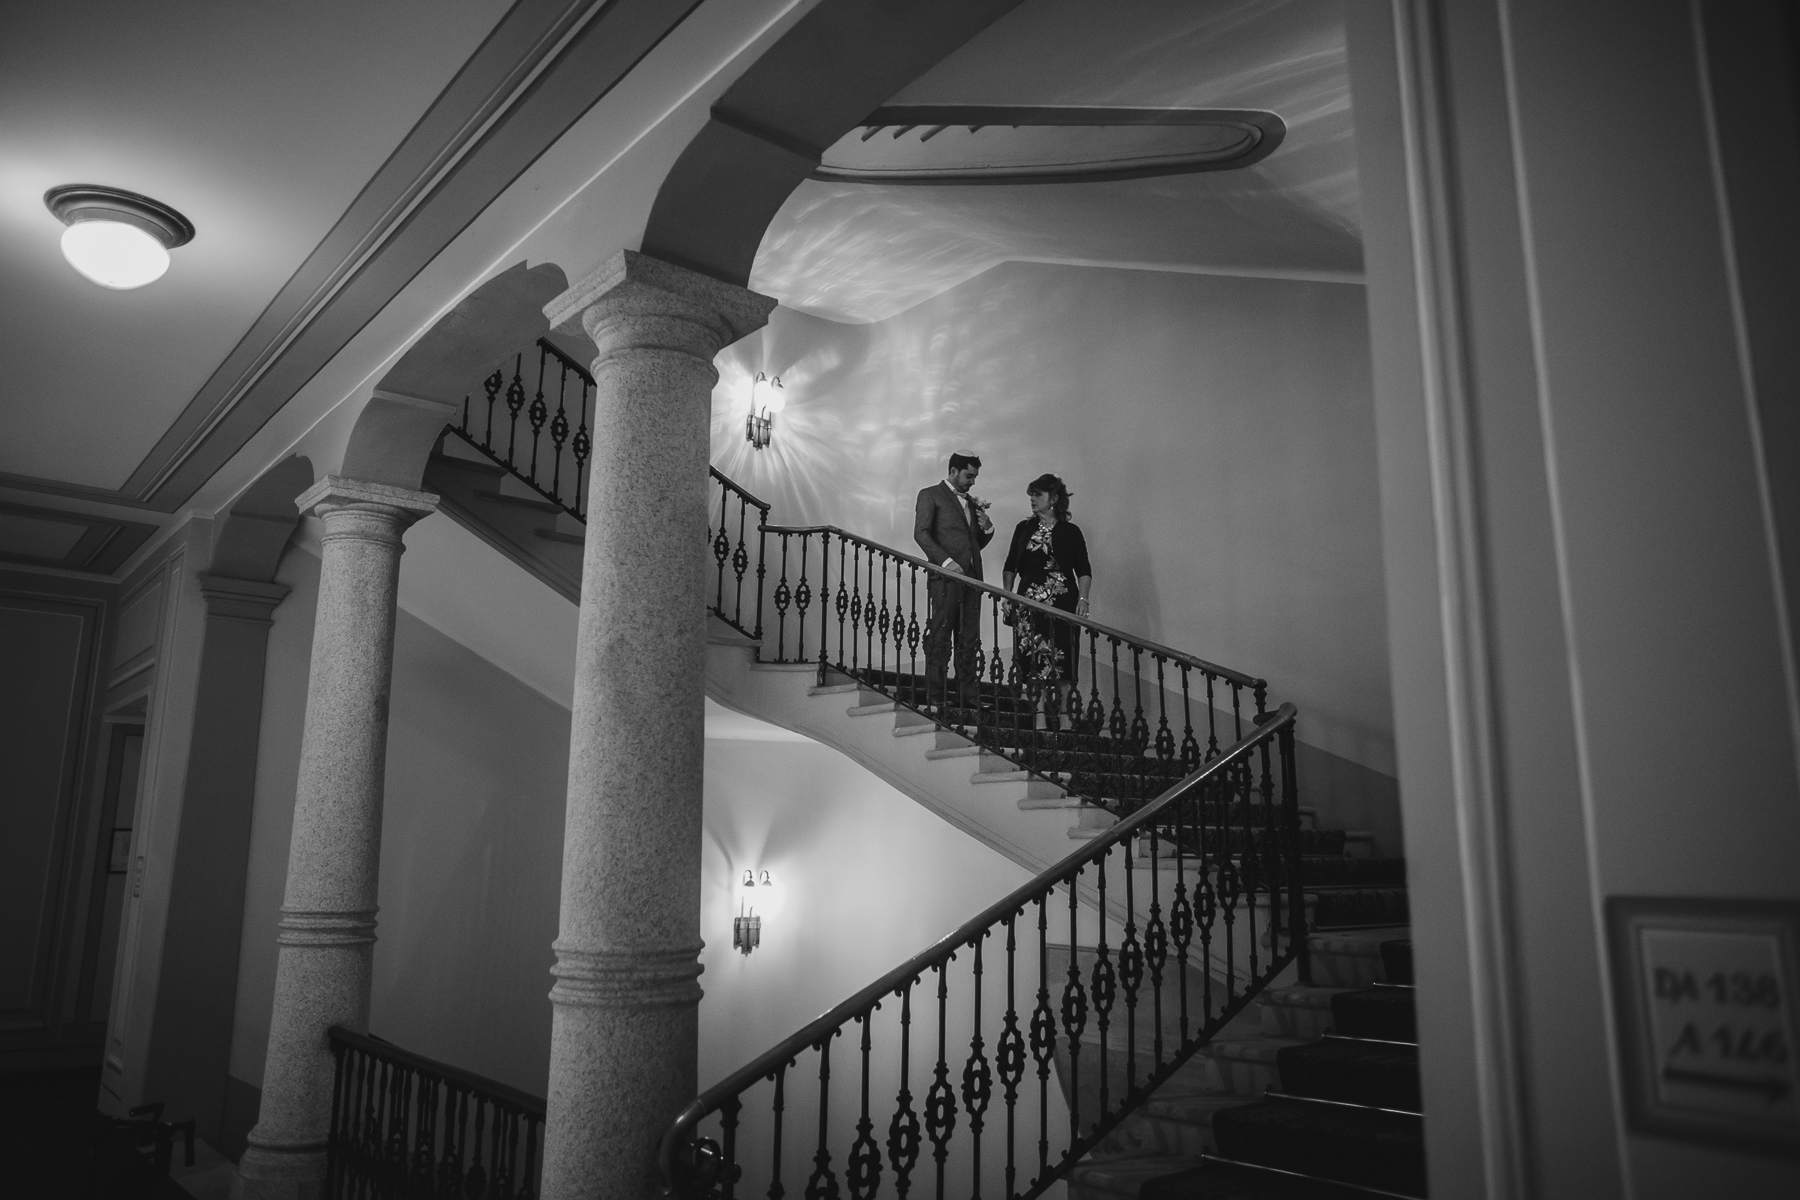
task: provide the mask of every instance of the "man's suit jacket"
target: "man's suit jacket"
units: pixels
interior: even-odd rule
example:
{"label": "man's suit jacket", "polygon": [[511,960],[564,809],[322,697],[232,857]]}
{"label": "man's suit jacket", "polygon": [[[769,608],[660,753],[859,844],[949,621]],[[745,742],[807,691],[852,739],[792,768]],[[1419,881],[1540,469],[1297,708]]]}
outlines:
{"label": "man's suit jacket", "polygon": [[985,532],[965,518],[962,504],[948,482],[941,481],[918,492],[915,516],[915,539],[927,560],[940,565],[947,559],[953,559],[966,575],[982,580],[981,550],[994,537],[991,524]]}

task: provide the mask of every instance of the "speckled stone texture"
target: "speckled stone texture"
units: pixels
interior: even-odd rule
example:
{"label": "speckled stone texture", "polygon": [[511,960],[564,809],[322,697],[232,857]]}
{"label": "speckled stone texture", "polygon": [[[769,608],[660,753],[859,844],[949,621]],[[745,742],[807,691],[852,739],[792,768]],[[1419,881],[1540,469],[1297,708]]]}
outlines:
{"label": "speckled stone texture", "polygon": [[578,640],[562,882],[542,1195],[546,1200],[643,1199],[657,1192],[656,1147],[667,1124],[696,1094],[704,669],[704,545],[713,359],[721,348],[762,326],[775,301],[687,270],[627,251],[545,308],[554,326],[578,322],[597,345],[594,438]]}
{"label": "speckled stone texture", "polygon": [[436,496],[391,486],[328,476],[296,500],[302,512],[316,513],[323,521],[321,574],[287,883],[280,927],[276,986],[258,1122],[239,1165],[243,1196],[286,1200],[322,1194],[334,1067],[325,1032],[334,1024],[367,1031],[376,909],[383,784],[398,575],[404,529],[436,508]]}

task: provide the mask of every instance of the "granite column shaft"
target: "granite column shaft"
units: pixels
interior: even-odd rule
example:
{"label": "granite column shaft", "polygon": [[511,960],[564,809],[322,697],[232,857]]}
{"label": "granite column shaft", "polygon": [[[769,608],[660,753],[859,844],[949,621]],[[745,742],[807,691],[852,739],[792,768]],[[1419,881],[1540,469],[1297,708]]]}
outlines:
{"label": "granite column shaft", "polygon": [[333,1075],[327,1032],[333,1024],[368,1031],[390,685],[402,534],[410,524],[435,510],[436,497],[403,488],[329,476],[297,499],[302,511],[317,514],[323,523],[321,572],[287,881],[281,920],[275,990],[259,1117],[239,1166],[246,1196],[311,1198],[322,1193]]}
{"label": "granite column shaft", "polygon": [[705,544],[713,358],[722,347],[763,325],[773,300],[628,251],[573,287],[545,310],[558,327],[578,322],[599,350],[592,367],[597,386],[578,641],[563,865],[543,1183],[545,1199],[650,1197],[658,1187],[654,1156],[662,1131],[696,1092],[705,625]]}

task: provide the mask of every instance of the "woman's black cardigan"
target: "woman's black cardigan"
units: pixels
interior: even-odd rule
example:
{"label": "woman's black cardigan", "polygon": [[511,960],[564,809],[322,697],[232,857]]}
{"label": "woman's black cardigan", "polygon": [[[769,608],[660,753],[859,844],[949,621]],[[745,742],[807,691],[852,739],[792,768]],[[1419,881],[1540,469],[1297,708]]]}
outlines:
{"label": "woman's black cardigan", "polygon": [[[1077,581],[1092,574],[1085,538],[1078,526],[1067,519],[1058,521],[1051,531],[1051,548],[1058,565],[1068,575],[1072,591],[1078,588]],[[1019,573],[1021,560],[1038,524],[1037,518],[1033,516],[1017,523],[1003,572]]]}

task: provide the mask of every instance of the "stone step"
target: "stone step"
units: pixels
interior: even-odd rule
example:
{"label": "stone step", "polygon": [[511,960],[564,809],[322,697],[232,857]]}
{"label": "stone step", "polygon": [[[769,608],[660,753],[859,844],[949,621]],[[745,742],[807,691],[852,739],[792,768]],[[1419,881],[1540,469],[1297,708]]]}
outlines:
{"label": "stone step", "polygon": [[1307,938],[1313,985],[1343,988],[1365,988],[1378,981],[1386,981],[1380,951],[1381,942],[1408,937],[1407,927],[1391,927],[1379,929],[1313,933]]}
{"label": "stone step", "polygon": [[1263,1032],[1272,1037],[1299,1038],[1317,1038],[1330,1031],[1335,1021],[1331,999],[1345,990],[1340,988],[1309,986],[1269,988],[1260,999]]}
{"label": "stone step", "polygon": [[1214,1046],[1213,1053],[1227,1089],[1241,1097],[1259,1098],[1269,1088],[1280,1089],[1281,1081],[1277,1060],[1278,1053],[1285,1049],[1306,1044],[1306,1039],[1283,1037],[1264,1037],[1220,1043]]}
{"label": "stone step", "polygon": [[1076,1166],[1069,1177],[1067,1189],[1069,1200],[1138,1200],[1141,1188],[1150,1181],[1182,1171],[1194,1165],[1191,1159],[1167,1155],[1130,1155],[1113,1158],[1092,1158]]}

